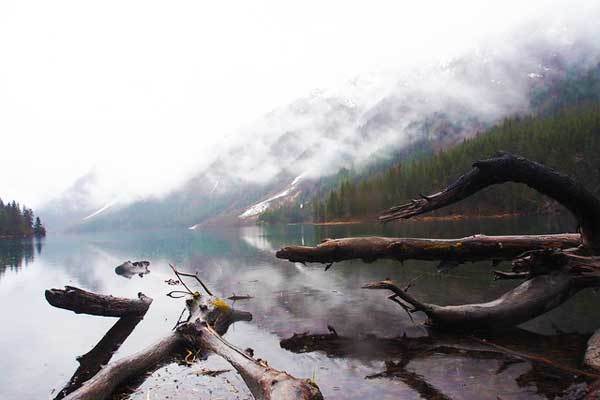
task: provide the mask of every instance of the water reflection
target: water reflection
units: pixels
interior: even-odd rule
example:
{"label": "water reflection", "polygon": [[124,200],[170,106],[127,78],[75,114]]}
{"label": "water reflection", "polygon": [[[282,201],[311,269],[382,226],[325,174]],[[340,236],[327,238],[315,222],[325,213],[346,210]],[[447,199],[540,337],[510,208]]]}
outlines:
{"label": "water reflection", "polygon": [[[302,332],[327,333],[330,326],[341,336],[356,339],[427,338],[430,333],[417,323],[425,318],[415,314],[416,325],[401,310],[379,294],[360,289],[363,283],[388,277],[404,283],[422,276],[411,290],[424,301],[442,304],[488,301],[517,284],[509,281],[492,281],[490,274],[493,266],[484,262],[464,265],[444,275],[437,274],[435,262],[408,261],[401,265],[392,261],[381,261],[371,264],[354,261],[338,262],[326,273],[322,265],[302,265],[276,259],[273,251],[287,244],[313,245],[328,237],[371,235],[401,236],[456,237],[479,232],[490,234],[533,233],[573,231],[574,225],[570,219],[520,219],[511,220],[483,220],[439,223],[427,222],[389,225],[301,226],[252,227],[237,229],[191,231],[117,232],[91,235],[48,237],[44,244],[44,251],[28,260],[27,268],[16,269],[0,278],[0,298],[0,316],[3,333],[0,337],[0,370],[0,398],[47,398],[52,388],[61,389],[77,368],[74,356],[88,352],[114,322],[108,319],[78,315],[50,307],[43,298],[43,289],[70,285],[93,291],[134,298],[139,291],[155,299],[146,316],[120,348],[115,358],[137,351],[164,336],[174,326],[183,304],[164,295],[172,289],[165,281],[174,277],[167,263],[173,263],[183,270],[198,273],[213,292],[223,297],[244,294],[254,298],[234,304],[253,314],[255,320],[234,325],[226,335],[230,342],[242,348],[252,347],[257,357],[268,360],[271,365],[300,377],[314,377],[328,399],[394,398],[417,399],[425,394],[396,375],[422,380],[443,395],[457,399],[481,399],[550,398],[564,390],[564,385],[549,390],[545,382],[555,371],[539,373],[529,361],[501,367],[504,359],[474,357],[467,353],[451,354],[436,351],[425,357],[409,360],[402,371],[373,379],[364,378],[387,371],[386,362],[398,363],[402,359],[386,351],[372,351],[373,357],[359,357],[348,353],[333,355],[321,349],[297,354],[280,347],[280,341]],[[196,375],[199,368],[230,369],[219,357],[210,357],[206,362],[191,368],[171,364],[155,372],[130,398],[136,399],[189,398],[250,398],[240,377],[231,371],[214,378]],[[556,342],[538,351],[547,358],[564,357],[550,350],[569,346],[569,342],[557,334],[557,330],[587,334],[599,327],[600,313],[593,293],[583,292],[550,313],[521,327],[536,335],[555,338]],[[113,271],[124,260],[149,260],[152,272],[141,279],[123,279]],[[568,387],[573,380],[560,378]],[[582,353],[574,351],[569,353],[579,357]],[[531,347],[536,340],[523,343]],[[8,250],[0,250],[6,258]],[[33,322],[27,315],[37,316]]]}
{"label": "water reflection", "polygon": [[0,278],[5,269],[18,269],[31,263],[34,259],[36,250],[38,255],[41,253],[42,249],[43,239],[9,239],[11,240],[3,239],[0,242]]}

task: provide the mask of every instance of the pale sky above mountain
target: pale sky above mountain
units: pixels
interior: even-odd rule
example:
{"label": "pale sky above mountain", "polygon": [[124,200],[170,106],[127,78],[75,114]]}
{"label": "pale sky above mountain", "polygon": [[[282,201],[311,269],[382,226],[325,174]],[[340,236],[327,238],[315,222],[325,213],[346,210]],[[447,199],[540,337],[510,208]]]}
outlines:
{"label": "pale sky above mountain", "polygon": [[124,194],[158,194],[177,186],[193,171],[212,160],[219,149],[243,138],[238,129],[273,109],[320,88],[338,88],[357,76],[414,68],[429,63],[441,62],[519,28],[527,36],[530,21],[561,21],[576,26],[579,18],[592,18],[599,11],[594,2],[564,1],[388,1],[219,1],[211,2],[189,1],[172,2],[138,1],[4,1],[0,2],[0,135],[2,150],[0,161],[0,197],[36,206],[57,195],[80,176],[95,168],[111,190],[122,189]]}

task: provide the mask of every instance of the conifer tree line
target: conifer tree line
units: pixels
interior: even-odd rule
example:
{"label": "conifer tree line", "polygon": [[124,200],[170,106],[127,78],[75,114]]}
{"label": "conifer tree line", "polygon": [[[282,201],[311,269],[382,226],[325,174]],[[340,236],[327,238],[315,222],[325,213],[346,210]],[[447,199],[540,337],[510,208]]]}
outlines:
{"label": "conifer tree line", "polygon": [[0,198],[0,238],[5,237],[15,238],[22,237],[30,237],[34,236],[38,237],[42,237],[46,235],[46,230],[39,217],[34,216],[33,210],[24,206],[22,207],[14,201],[5,204]]}
{"label": "conifer tree line", "polygon": [[[266,222],[324,222],[340,220],[359,219],[371,220],[387,208],[410,201],[421,193],[426,194],[432,193],[444,187],[470,168],[474,161],[492,156],[499,151],[506,151],[521,155],[549,166],[574,177],[600,196],[600,141],[600,102],[593,102],[564,108],[551,114],[509,118],[491,129],[437,153],[408,160],[401,160],[384,170],[368,176],[355,179],[351,176],[342,178],[335,189],[317,194],[313,200],[301,209],[295,204],[269,211],[260,220]],[[561,207],[524,185],[510,184],[497,189],[492,187],[451,207],[438,211],[436,215],[457,214],[472,216],[557,212]]]}

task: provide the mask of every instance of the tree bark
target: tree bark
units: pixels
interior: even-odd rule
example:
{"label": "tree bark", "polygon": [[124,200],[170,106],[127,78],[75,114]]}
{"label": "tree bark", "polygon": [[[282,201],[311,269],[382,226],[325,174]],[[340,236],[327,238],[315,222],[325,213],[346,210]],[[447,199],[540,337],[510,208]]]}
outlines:
{"label": "tree bark", "polygon": [[81,313],[99,316],[118,317],[133,315],[144,315],[152,302],[152,299],[138,292],[138,299],[131,299],[98,294],[86,291],[75,287],[65,286],[65,289],[49,289],[45,291],[46,300],[54,307],[70,310],[76,313]]}
{"label": "tree bark", "polygon": [[490,259],[503,260],[511,259],[527,251],[539,249],[554,248],[565,249],[575,247],[581,244],[581,238],[579,234],[558,234],[554,235],[533,235],[495,236],[477,235],[456,239],[389,238],[379,237],[366,237],[329,239],[314,247],[302,246],[289,246],[277,251],[276,257],[288,260],[292,262],[311,262],[330,263],[354,259],[360,259],[366,262],[372,262],[378,259],[392,259],[401,261],[410,259],[425,260],[438,260],[462,262]]}

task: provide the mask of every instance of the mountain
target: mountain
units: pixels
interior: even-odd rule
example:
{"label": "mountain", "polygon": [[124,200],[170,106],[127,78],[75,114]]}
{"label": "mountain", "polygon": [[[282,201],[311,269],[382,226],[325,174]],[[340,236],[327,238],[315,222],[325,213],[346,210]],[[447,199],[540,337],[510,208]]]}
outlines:
{"label": "mountain", "polygon": [[337,184],[337,176],[345,171],[366,175],[385,169],[399,160],[437,152],[476,135],[507,117],[555,110],[565,101],[575,101],[579,93],[571,93],[572,99],[555,98],[566,93],[559,88],[567,81],[584,74],[597,64],[599,51],[586,40],[552,40],[545,37],[530,39],[510,48],[495,47],[468,55],[445,64],[419,69],[419,73],[405,74],[382,73],[358,79],[335,91],[319,91],[271,112],[243,129],[235,137],[237,141],[223,148],[209,165],[176,190],[162,197],[148,198],[126,204],[105,201],[90,208],[92,202],[82,196],[67,194],[42,210],[74,223],[74,230],[165,227],[169,226],[192,227],[201,224],[230,224],[251,223],[264,211],[290,204],[302,205],[321,192],[326,192]]}

